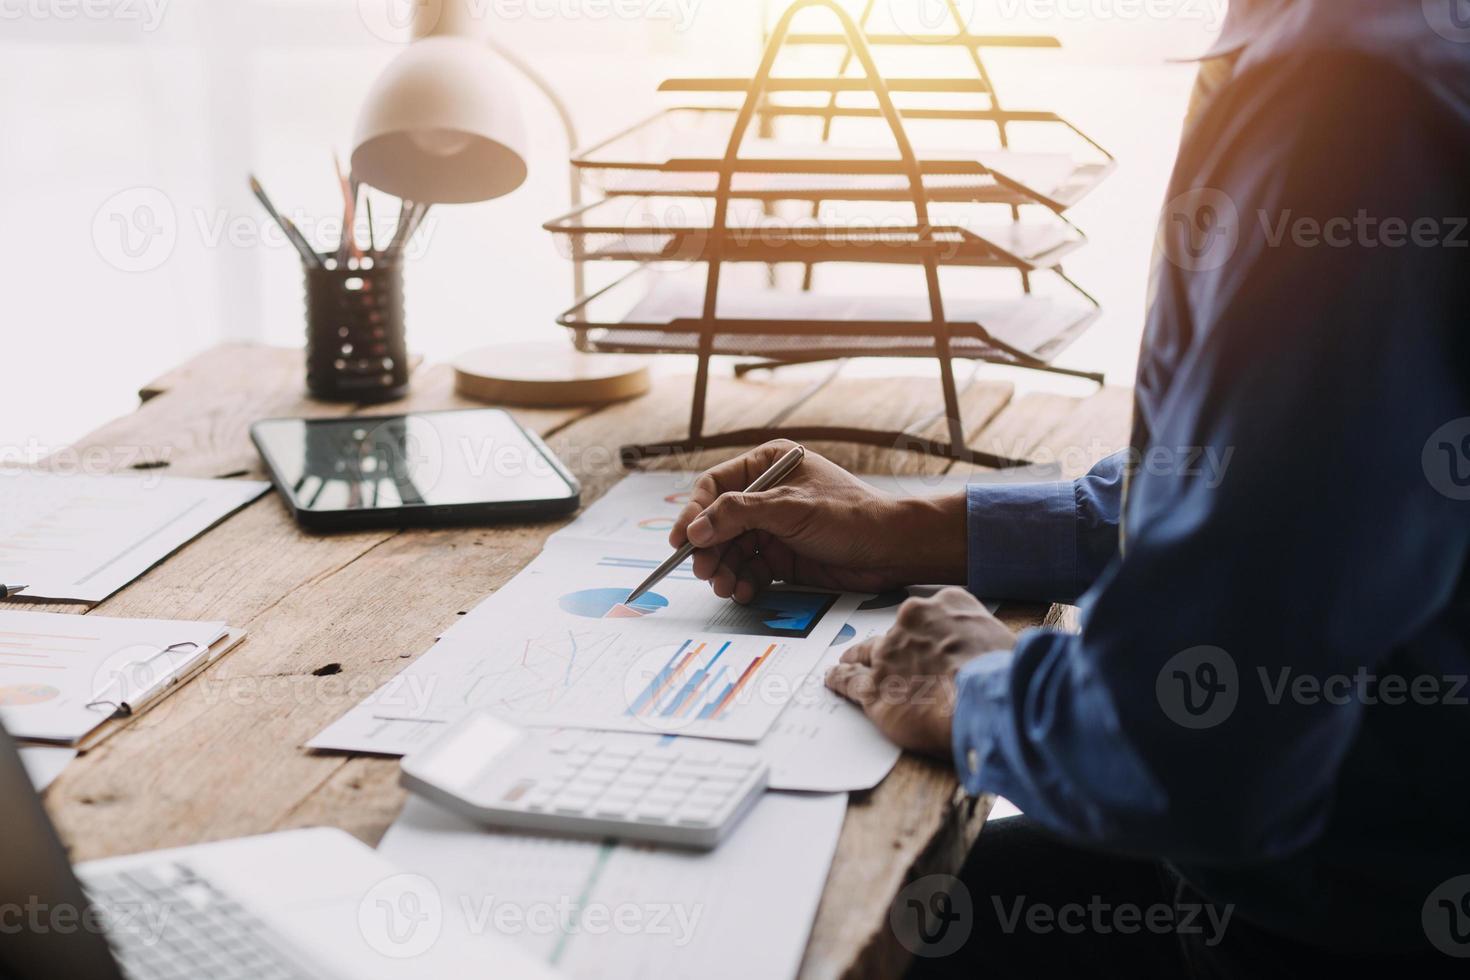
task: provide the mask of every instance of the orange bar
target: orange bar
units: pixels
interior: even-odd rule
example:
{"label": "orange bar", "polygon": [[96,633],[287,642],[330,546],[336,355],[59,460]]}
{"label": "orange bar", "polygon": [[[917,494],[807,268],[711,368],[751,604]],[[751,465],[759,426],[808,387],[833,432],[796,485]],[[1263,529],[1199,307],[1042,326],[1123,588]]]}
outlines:
{"label": "orange bar", "polygon": [[771,644],[762,655],[750,664],[740,677],[734,686],[725,696],[711,715],[711,719],[718,719],[724,711],[729,703],[736,698],[744,686],[757,670],[770,656],[776,648],[776,644]]}
{"label": "orange bar", "polygon": [[688,653],[675,670],[667,677],[644,706],[643,711],[639,714],[646,714],[649,709],[655,706],[670,686],[678,680],[682,672],[697,655],[704,650],[706,644],[702,643],[697,647]]}

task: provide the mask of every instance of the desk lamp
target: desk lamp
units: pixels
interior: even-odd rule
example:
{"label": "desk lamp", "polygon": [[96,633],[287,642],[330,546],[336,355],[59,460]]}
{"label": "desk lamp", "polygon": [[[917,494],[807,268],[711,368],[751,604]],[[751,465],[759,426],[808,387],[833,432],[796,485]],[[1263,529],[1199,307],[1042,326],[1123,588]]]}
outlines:
{"label": "desk lamp", "polygon": [[[458,204],[492,200],[519,189],[528,174],[526,136],[521,113],[500,62],[517,70],[549,100],[560,120],[572,152],[579,143],[569,110],[547,81],[524,61],[484,36],[483,19],[475,16],[468,0],[416,4],[412,42],[380,73],[359,114],[351,166],[355,178],[406,201],[430,204]],[[465,354],[456,363],[457,389],[471,398],[516,404],[567,404],[601,402],[640,395],[648,389],[647,367],[614,358],[581,354],[566,344],[520,344],[488,347]],[[582,204],[580,177],[572,167],[569,193],[574,210]],[[574,295],[579,302],[586,292],[581,263],[574,263]]]}

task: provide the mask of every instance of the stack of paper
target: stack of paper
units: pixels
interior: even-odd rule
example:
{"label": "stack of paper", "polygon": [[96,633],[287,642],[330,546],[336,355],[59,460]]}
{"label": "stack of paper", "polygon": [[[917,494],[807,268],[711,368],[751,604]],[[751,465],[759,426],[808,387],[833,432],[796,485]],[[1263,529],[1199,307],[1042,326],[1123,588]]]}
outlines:
{"label": "stack of paper", "polygon": [[572,978],[702,977],[709,980],[793,977],[797,972],[840,834],[847,803],[846,795],[802,796],[768,793],[717,851],[700,853],[490,831],[414,798],[378,848],[392,862],[432,883],[446,914],[465,916],[468,929],[492,929],[518,942]]}
{"label": "stack of paper", "polygon": [[254,481],[195,480],[152,476],[80,476],[0,468],[0,583],[27,586],[24,597],[82,601],[102,601],[198,535],[266,491],[270,484]]}
{"label": "stack of paper", "polygon": [[[620,600],[668,555],[667,532],[687,502],[696,473],[633,473],[549,541],[543,556],[443,635],[434,648],[308,744],[318,749],[403,756],[424,746],[469,708],[482,707],[521,724],[655,733],[757,741],[772,766],[772,789],[842,793],[870,789],[884,778],[901,754],[856,707],[824,687],[824,675],[849,645],[887,632],[907,591],[864,597],[776,589],[749,609],[719,599],[684,566],[631,608]],[[868,478],[882,489],[906,495],[961,491],[966,476]],[[721,695],[734,687],[736,695],[721,708]],[[1047,479],[1046,471],[1034,471],[1027,478]]]}
{"label": "stack of paper", "polygon": [[[694,474],[633,474],[551,540],[538,560],[445,633],[431,650],[309,743],[314,748],[402,755],[425,746],[468,710],[481,707],[520,725],[642,733],[648,738],[703,737],[757,742],[772,767],[771,789],[717,851],[702,854],[492,831],[414,798],[380,845],[386,856],[432,883],[445,907],[466,916],[468,928],[492,928],[515,938],[572,977],[788,977],[796,974],[840,833],[849,791],[869,789],[885,778],[900,754],[855,707],[825,688],[824,673],[850,645],[887,632],[909,590],[867,597],[776,587],[745,607],[717,598],[685,565],[631,605],[626,597],[670,552],[666,535],[689,498]],[[910,494],[962,490],[964,478],[892,480],[884,489]],[[830,794],[791,796],[781,789]]]}

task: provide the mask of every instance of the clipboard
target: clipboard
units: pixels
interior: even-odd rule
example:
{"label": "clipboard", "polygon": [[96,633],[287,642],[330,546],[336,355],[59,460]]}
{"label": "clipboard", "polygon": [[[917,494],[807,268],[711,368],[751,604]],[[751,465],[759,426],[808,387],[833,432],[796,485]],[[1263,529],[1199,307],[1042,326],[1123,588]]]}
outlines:
{"label": "clipboard", "polygon": [[[71,747],[79,752],[89,751],[148,711],[238,646],[247,635],[244,630],[227,627],[225,633],[209,646],[191,654],[158,675],[145,684],[109,684],[94,694],[94,703],[100,712],[111,706],[113,711],[87,734],[73,742],[30,738],[17,740],[22,745]],[[151,660],[169,652],[172,648],[162,648]]]}
{"label": "clipboard", "polygon": [[[150,684],[123,691],[103,691],[98,694],[115,694],[119,698],[114,703],[114,714],[76,743],[75,748],[84,752],[93,748],[115,732],[127,726],[130,721],[147,712],[234,649],[242,642],[246,635],[244,630],[227,627],[225,634],[208,647],[198,651]],[[159,654],[167,653],[171,648],[164,648]]]}

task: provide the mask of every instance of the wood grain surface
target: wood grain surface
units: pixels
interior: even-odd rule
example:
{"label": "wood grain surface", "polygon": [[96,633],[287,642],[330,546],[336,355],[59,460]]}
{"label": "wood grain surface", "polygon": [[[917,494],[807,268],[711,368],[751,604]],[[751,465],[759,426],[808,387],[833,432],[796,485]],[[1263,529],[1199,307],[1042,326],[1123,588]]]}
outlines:
{"label": "wood grain surface", "polygon": [[[103,615],[226,620],[249,633],[239,649],[66,769],[44,798],[74,859],[81,860],[309,825],[338,826],[375,845],[404,804],[394,760],[307,752],[301,744],[425,651],[447,627],[531,561],[560,522],[465,529],[377,531],[318,536],[300,531],[272,493],[196,540],[94,610]],[[926,874],[955,871],[980,828],[989,802],[965,799],[948,767],[906,755],[879,788],[854,795],[802,967],[803,977],[896,976],[908,958],[887,924],[890,902],[905,884]],[[60,470],[86,459],[92,472],[146,467],[170,475],[260,479],[263,470],[247,435],[251,423],[270,416],[343,416],[354,407],[313,402],[304,396],[300,351],[227,345],[207,352],[144,387],[140,409],[107,425],[44,464]],[[743,379],[713,378],[709,399],[711,432],[780,418],[793,425],[862,425],[943,434],[939,388],[932,380],[837,378],[824,385],[760,372]],[[1060,463],[1069,478],[1126,442],[1131,398],[1125,389],[1106,389],[1082,398],[1014,394],[1011,384],[980,377],[963,386],[962,407],[974,447]],[[693,387],[689,378],[662,378],[644,397],[598,409],[516,409],[518,419],[542,434],[579,477],[589,504],[623,477],[618,446],[681,436]],[[947,462],[906,452],[846,446],[814,446],[854,470],[925,478],[948,471]],[[461,407],[447,366],[417,370],[409,398],[370,412]],[[1001,615],[1014,630],[1066,620],[1060,609],[1007,605]],[[660,466],[697,469],[720,458],[713,453],[660,462]],[[89,607],[46,605],[52,611],[89,612]]]}

